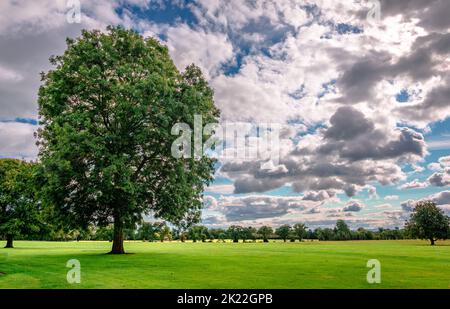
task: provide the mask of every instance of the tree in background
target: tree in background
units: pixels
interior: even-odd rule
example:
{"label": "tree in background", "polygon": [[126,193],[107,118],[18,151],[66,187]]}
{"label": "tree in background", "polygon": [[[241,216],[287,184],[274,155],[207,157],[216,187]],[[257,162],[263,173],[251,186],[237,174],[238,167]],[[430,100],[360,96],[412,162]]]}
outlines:
{"label": "tree in background", "polygon": [[211,240],[212,239],[222,240],[221,236],[222,234],[224,240],[226,237],[226,231],[224,229],[216,228],[212,228],[208,230],[208,232]]}
{"label": "tree in background", "polygon": [[263,240],[263,242],[268,242],[268,238],[273,234],[273,229],[271,227],[267,226],[263,226],[258,229],[258,234],[262,236]]}
{"label": "tree in background", "polygon": [[334,233],[333,229],[329,228],[317,228],[315,231],[315,233],[318,239],[322,241],[333,240],[334,238]]}
{"label": "tree in background", "polygon": [[114,227],[111,225],[108,226],[100,227],[96,229],[94,236],[94,239],[97,240],[102,240],[113,241]]}
{"label": "tree in background", "polygon": [[169,241],[173,240],[172,239],[171,229],[165,224],[161,226],[160,225],[160,229],[158,233],[159,235],[160,241],[163,242],[166,240]]}
{"label": "tree in background", "polygon": [[144,38],[136,32],[108,26],[107,34],[96,30],[82,32],[82,36],[76,40],[68,39],[65,54],[49,59],[55,68],[42,75],[43,84],[39,91],[39,111],[41,128],[38,133],[40,152],[45,181],[42,185],[46,203],[58,210],[59,220],[63,220],[77,228],[85,228],[90,225],[103,226],[114,224],[114,235],[111,253],[123,254],[124,229],[142,221],[143,214],[151,211],[156,218],[161,218],[176,225],[188,215],[200,213],[202,206],[201,196],[204,186],[211,182],[214,169],[214,160],[205,156],[198,158],[173,158],[171,151],[172,144],[176,137],[171,134],[172,125],[185,122],[193,128],[194,114],[201,115],[204,123],[216,123],[219,113],[213,103],[213,93],[198,67],[190,64],[181,75],[170,58],[168,49],[153,38]]}
{"label": "tree in background", "polygon": [[248,240],[254,240],[256,239],[256,235],[257,231],[255,228],[251,227],[244,227],[241,234],[241,238],[243,239],[243,242],[245,242]]}
{"label": "tree in background", "polygon": [[143,222],[139,228],[138,229],[138,238],[145,241],[154,241],[156,238],[155,234],[157,233],[158,229],[159,228],[155,227],[152,223],[147,222]]}
{"label": "tree in background", "polygon": [[287,238],[288,238],[291,231],[291,229],[290,225],[284,224],[286,225],[282,225],[276,229],[275,233],[285,242],[286,242]]}
{"label": "tree in background", "polygon": [[226,242],[226,232],[224,231],[219,234],[217,239],[222,242]]}
{"label": "tree in background", "polygon": [[444,214],[443,210],[437,207],[436,204],[431,201],[424,201],[417,203],[406,225],[406,229],[412,237],[430,240],[431,245],[434,245],[436,240],[441,239],[447,239],[450,229],[450,218]]}
{"label": "tree in background", "polygon": [[186,238],[189,237],[189,229],[196,223],[200,221],[200,215],[202,215],[198,212],[193,212],[186,214],[186,216],[181,220],[177,223],[176,228],[177,233],[179,238],[182,242],[185,242]]}
{"label": "tree in background", "polygon": [[227,231],[228,237],[232,239],[235,243],[239,242],[239,239],[242,238],[243,227],[235,225],[233,225],[229,227]]}
{"label": "tree in background", "polygon": [[307,227],[306,225],[302,223],[298,223],[293,226],[293,230],[296,236],[298,237],[299,241],[303,241],[301,240],[306,236],[307,232]]}
{"label": "tree in background", "polygon": [[208,229],[204,226],[192,226],[188,231],[188,235],[189,239],[193,240],[193,242],[200,240],[203,242],[205,242],[208,236]]}
{"label": "tree in background", "polygon": [[351,238],[351,233],[350,229],[344,220],[337,220],[336,225],[334,229],[334,236],[336,240],[350,240]]}
{"label": "tree in background", "polygon": [[14,159],[0,159],[0,234],[6,237],[7,242],[5,248],[13,248],[13,241],[16,236],[25,236],[38,233],[41,227],[40,216],[40,204],[36,196],[35,187],[35,165],[33,164]]}
{"label": "tree in background", "polygon": [[361,227],[354,232],[355,237],[354,238],[354,239],[363,240],[370,240],[374,239],[374,235],[372,231],[369,231]]}
{"label": "tree in background", "polygon": [[137,236],[137,231],[135,226],[130,226],[132,227],[126,228],[123,231],[125,241],[126,240],[136,240],[138,235]]}

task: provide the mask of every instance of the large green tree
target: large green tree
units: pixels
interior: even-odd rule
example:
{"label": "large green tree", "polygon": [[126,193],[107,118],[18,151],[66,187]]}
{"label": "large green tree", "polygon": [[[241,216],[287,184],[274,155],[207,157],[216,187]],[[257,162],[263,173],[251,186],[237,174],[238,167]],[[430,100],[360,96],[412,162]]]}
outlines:
{"label": "large green tree", "polygon": [[109,26],[107,32],[94,31],[83,31],[80,38],[67,40],[67,48],[64,54],[50,59],[55,68],[42,75],[43,84],[39,92],[39,111],[42,128],[39,133],[40,158],[44,167],[46,183],[43,187],[45,199],[56,208],[61,217],[71,224],[82,228],[92,224],[100,226],[114,223],[114,235],[111,253],[124,253],[123,242],[123,230],[142,220],[143,214],[149,214],[176,224],[185,218],[201,211],[203,187],[211,182],[215,161],[207,157],[174,158],[171,153],[171,146],[176,136],[171,135],[171,127],[177,123],[186,123],[193,128],[195,114],[203,116],[203,123],[216,122],[220,112],[214,106],[213,93],[198,67],[190,65],[180,74],[169,56],[168,49],[153,38],[144,38],[136,32]]}
{"label": "large green tree", "polygon": [[257,230],[253,227],[244,227],[241,234],[242,236],[243,242],[246,242],[246,240],[255,240],[256,238]]}
{"label": "large green tree", "polygon": [[13,241],[15,236],[28,236],[38,232],[40,228],[40,206],[36,197],[36,193],[34,183],[35,165],[33,164],[14,159],[0,159],[0,235],[6,237],[7,242],[5,248],[13,248]]}
{"label": "large green tree", "polygon": [[276,233],[285,243],[287,238],[288,238],[291,231],[291,227],[289,225],[285,224],[286,225],[282,225],[276,229],[275,233]]}
{"label": "large green tree", "polygon": [[293,226],[293,230],[296,236],[298,237],[299,241],[303,241],[301,240],[306,236],[307,232],[307,226],[303,223],[298,223]]}
{"label": "large green tree", "polygon": [[158,228],[153,224],[148,222],[143,222],[139,228],[138,233],[138,235],[139,239],[151,241],[154,241],[156,238],[155,234],[158,232]]}
{"label": "large green tree", "polygon": [[259,228],[257,233],[262,236],[263,240],[263,242],[267,242],[269,241],[268,239],[273,233],[273,229],[271,227],[267,226],[263,226]]}
{"label": "large green tree", "polygon": [[228,237],[232,239],[234,241],[232,242],[238,243],[240,238],[242,238],[242,234],[244,229],[242,226],[235,225],[231,225],[227,230]]}
{"label": "large green tree", "polygon": [[340,219],[338,221],[337,219],[336,225],[334,229],[334,236],[336,240],[350,240],[351,238],[351,231],[350,229],[344,220]]}
{"label": "large green tree", "polygon": [[450,231],[450,218],[444,214],[443,210],[437,207],[436,204],[430,201],[423,201],[417,203],[406,225],[406,229],[412,237],[430,240],[431,245],[434,245],[436,240],[441,239],[447,239]]}
{"label": "large green tree", "polygon": [[188,236],[193,242],[197,242],[197,240],[205,241],[208,235],[208,229],[204,226],[192,226],[188,231]]}

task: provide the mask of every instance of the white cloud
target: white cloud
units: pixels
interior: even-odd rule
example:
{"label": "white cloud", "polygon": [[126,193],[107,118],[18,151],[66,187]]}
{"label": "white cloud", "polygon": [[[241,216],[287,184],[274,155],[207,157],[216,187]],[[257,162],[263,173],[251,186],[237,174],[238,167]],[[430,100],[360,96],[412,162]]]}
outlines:
{"label": "white cloud", "polygon": [[234,186],[231,184],[225,184],[223,185],[212,185],[208,187],[205,188],[205,192],[223,194],[229,194],[233,193],[234,189]]}
{"label": "white cloud", "polygon": [[171,54],[177,67],[182,71],[190,64],[194,63],[198,65],[206,75],[208,79],[217,75],[221,65],[232,59],[233,53],[233,48],[226,35],[218,32],[207,32],[202,29],[193,29],[186,25],[182,24],[175,27],[170,27],[165,32],[168,38],[167,43]]}
{"label": "white cloud", "polygon": [[417,179],[416,179],[412,181],[404,184],[400,186],[399,185],[399,189],[412,189],[421,188],[425,188],[429,185],[428,184],[427,182],[421,182]]}
{"label": "white cloud", "polygon": [[15,158],[29,160],[35,160],[37,153],[37,147],[35,144],[34,133],[37,129],[37,126],[32,125],[23,123],[11,122],[0,122],[0,157]]}
{"label": "white cloud", "polygon": [[384,200],[398,200],[399,198],[399,196],[397,195],[388,195],[384,197]]}
{"label": "white cloud", "polygon": [[23,76],[19,73],[13,70],[0,66],[0,81],[3,82],[18,82],[22,80],[23,78]]}

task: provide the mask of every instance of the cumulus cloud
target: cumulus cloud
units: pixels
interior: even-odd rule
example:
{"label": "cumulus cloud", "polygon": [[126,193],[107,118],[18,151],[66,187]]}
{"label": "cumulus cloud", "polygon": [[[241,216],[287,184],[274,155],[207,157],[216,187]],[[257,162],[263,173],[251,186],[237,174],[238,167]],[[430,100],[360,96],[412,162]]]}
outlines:
{"label": "cumulus cloud", "polygon": [[446,205],[450,204],[450,191],[446,190],[448,191],[444,191],[437,193],[436,193],[428,197],[429,199],[438,205]]}
{"label": "cumulus cloud", "polygon": [[375,206],[375,208],[380,209],[390,209],[394,207],[390,204],[382,204],[380,205]]}
{"label": "cumulus cloud", "polygon": [[395,163],[399,161],[415,162],[423,158],[427,154],[425,141],[422,135],[409,128],[396,128],[388,131],[377,128],[373,121],[351,106],[339,108],[330,119],[330,126],[316,134],[303,136],[298,145],[279,160],[285,169],[283,173],[270,175],[261,173],[262,162],[226,162],[221,171],[231,177],[241,174],[235,182],[235,193],[263,192],[291,183],[294,190],[298,192],[329,190],[339,190],[351,197],[364,187],[371,181],[377,181],[383,184],[392,184],[404,178],[404,174]]}
{"label": "cumulus cloud", "polygon": [[36,157],[38,150],[35,142],[34,134],[37,129],[37,126],[31,124],[15,122],[0,122],[0,156],[3,157],[23,159],[28,160],[32,160]]}
{"label": "cumulus cloud", "polygon": [[172,56],[176,65],[181,71],[191,63],[198,64],[209,80],[213,75],[217,75],[221,65],[230,60],[233,55],[233,48],[226,35],[216,32],[207,32],[202,29],[194,29],[186,25],[179,25],[175,27],[171,27],[164,32],[167,36],[167,43]]}
{"label": "cumulus cloud", "polygon": [[321,190],[316,192],[314,191],[309,191],[304,194],[303,200],[316,201],[322,201],[327,200],[334,196],[336,192],[332,191]]}
{"label": "cumulus cloud", "polygon": [[406,183],[400,186],[399,185],[399,189],[411,189],[422,188],[426,188],[428,185],[429,184],[425,182],[421,182],[417,179],[414,179],[413,181]]}
{"label": "cumulus cloud", "polygon": [[442,172],[437,172],[432,174],[428,179],[429,183],[432,185],[440,187],[449,186],[450,184],[450,168],[444,168],[446,169]]}
{"label": "cumulus cloud", "polygon": [[342,211],[347,212],[357,212],[361,211],[364,207],[364,206],[361,202],[357,201],[351,201],[349,202],[348,202],[342,210]]}
{"label": "cumulus cloud", "polygon": [[435,171],[428,179],[428,182],[432,185],[440,187],[442,187],[450,185],[450,156],[443,156],[438,159],[438,162],[430,163],[428,166],[429,169]]}
{"label": "cumulus cloud", "polygon": [[423,201],[430,201],[434,203],[441,208],[448,214],[446,215],[450,215],[450,191],[446,190],[448,191],[443,191],[433,194],[430,195],[424,198],[417,200],[408,200],[400,204],[404,212],[408,213],[412,211],[418,202]]}
{"label": "cumulus cloud", "polygon": [[306,209],[309,204],[300,197],[261,196],[248,196],[246,197],[221,197],[218,201],[218,206],[217,211],[219,211],[225,216],[228,221],[243,221],[278,217],[283,216],[289,213],[296,212]]}
{"label": "cumulus cloud", "polygon": [[399,196],[397,195],[388,195],[384,197],[384,200],[398,200],[399,198]]}
{"label": "cumulus cloud", "polygon": [[450,156],[443,156],[445,157],[440,157],[438,161],[439,161],[440,165],[444,167],[450,167]]}
{"label": "cumulus cloud", "polygon": [[234,186],[231,184],[223,184],[219,185],[210,185],[210,186],[205,188],[205,192],[215,193],[224,194],[229,194],[233,193],[234,189]]}
{"label": "cumulus cloud", "polygon": [[419,25],[431,31],[447,30],[450,26],[450,22],[448,18],[450,11],[448,4],[445,0],[433,0],[425,2],[418,0],[407,0],[397,1],[381,0],[381,6],[385,17],[401,14],[406,19],[415,19],[419,20]]}

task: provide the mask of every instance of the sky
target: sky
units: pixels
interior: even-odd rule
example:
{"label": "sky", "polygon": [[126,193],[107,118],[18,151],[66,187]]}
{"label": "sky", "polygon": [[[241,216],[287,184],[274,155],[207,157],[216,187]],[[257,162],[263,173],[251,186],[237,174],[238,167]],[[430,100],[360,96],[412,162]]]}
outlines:
{"label": "sky", "polygon": [[[221,227],[235,224],[255,226],[306,223],[309,228],[333,226],[338,219],[343,219],[353,228],[402,227],[416,201],[431,199],[449,215],[450,208],[450,7],[447,0],[345,0],[286,1],[246,0],[110,0],[85,1],[67,0],[1,0],[0,8],[0,156],[33,160],[38,155],[33,134],[38,128],[37,93],[40,83],[40,72],[51,69],[48,58],[64,51],[66,37],[78,37],[81,29],[105,29],[107,25],[119,25],[136,30],[145,37],[152,36],[168,47],[173,60],[180,71],[192,62],[200,67],[215,93],[215,103],[221,111],[221,122],[275,123],[283,127],[278,161],[267,164],[267,159],[256,158],[249,160],[226,158],[219,161],[213,185],[205,189],[203,223],[211,227]],[[80,21],[72,18],[80,5]]]}

